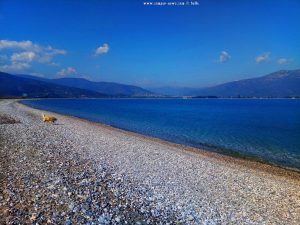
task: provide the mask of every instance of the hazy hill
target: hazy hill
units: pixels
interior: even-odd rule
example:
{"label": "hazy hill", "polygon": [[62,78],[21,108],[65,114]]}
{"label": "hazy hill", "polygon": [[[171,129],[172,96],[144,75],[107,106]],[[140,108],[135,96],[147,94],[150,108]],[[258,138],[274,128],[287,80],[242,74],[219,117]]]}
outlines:
{"label": "hazy hill", "polygon": [[50,83],[39,80],[22,77],[17,76],[6,73],[0,72],[0,96],[3,97],[33,97],[31,98],[41,97],[66,98],[73,97],[77,98],[82,97],[107,97],[107,95],[92,91],[55,84]]}
{"label": "hazy hill", "polygon": [[212,87],[204,88],[187,88],[165,87],[152,89],[152,92],[136,86],[105,82],[95,82],[80,78],[71,78],[49,79],[27,75],[18,75],[16,76],[5,73],[0,73],[0,96],[19,96],[26,95],[30,97],[91,97],[118,96],[140,97],[164,95],[175,96],[207,96],[230,97],[300,97],[300,70],[282,70],[260,77],[231,82],[226,83]]}
{"label": "hazy hill", "polygon": [[193,95],[212,95],[228,97],[231,96],[238,97],[236,96],[247,97],[251,96],[258,97],[279,97],[296,96],[300,96],[300,70],[280,70],[282,71],[275,72],[262,77],[248,79],[232,82],[227,83],[213,87],[202,89],[193,93]]}
{"label": "hazy hill", "polygon": [[161,94],[181,96],[183,95],[190,96],[207,96],[230,97],[287,97],[300,96],[300,70],[282,70],[260,77],[254,78],[231,82],[226,83],[212,87],[195,89],[196,88],[171,88],[171,87],[156,89],[151,90],[156,91]]}
{"label": "hazy hill", "polygon": [[47,82],[66,86],[79,88],[97,92],[102,93],[109,95],[116,96],[133,96],[137,97],[154,96],[154,93],[140,87],[135,86],[131,85],[126,85],[117,83],[109,82],[96,82],[90,81],[86,79],[80,78],[69,78],[49,79],[43,78],[27,75],[17,75],[19,76],[34,79],[41,80]]}

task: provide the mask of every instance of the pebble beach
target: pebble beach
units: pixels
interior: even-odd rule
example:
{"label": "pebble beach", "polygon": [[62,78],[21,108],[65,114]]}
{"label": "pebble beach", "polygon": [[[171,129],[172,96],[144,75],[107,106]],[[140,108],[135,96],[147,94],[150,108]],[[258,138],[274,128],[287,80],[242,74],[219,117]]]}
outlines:
{"label": "pebble beach", "polygon": [[[14,100],[0,100],[0,224],[171,224],[300,224],[300,173],[269,165],[225,156],[167,142],[76,118],[27,107]],[[41,116],[43,113],[54,116],[59,120],[54,124],[43,123]]]}

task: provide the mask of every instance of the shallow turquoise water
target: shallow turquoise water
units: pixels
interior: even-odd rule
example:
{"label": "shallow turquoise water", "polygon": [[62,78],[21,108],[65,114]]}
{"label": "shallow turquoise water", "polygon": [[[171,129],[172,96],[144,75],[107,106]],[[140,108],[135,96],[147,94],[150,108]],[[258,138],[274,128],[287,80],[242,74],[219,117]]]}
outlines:
{"label": "shallow turquoise water", "polygon": [[253,158],[286,167],[300,169],[300,100],[290,99],[196,99],[75,99],[46,99],[44,100],[24,100],[23,103],[29,106],[78,117],[151,136],[178,143],[231,155]]}

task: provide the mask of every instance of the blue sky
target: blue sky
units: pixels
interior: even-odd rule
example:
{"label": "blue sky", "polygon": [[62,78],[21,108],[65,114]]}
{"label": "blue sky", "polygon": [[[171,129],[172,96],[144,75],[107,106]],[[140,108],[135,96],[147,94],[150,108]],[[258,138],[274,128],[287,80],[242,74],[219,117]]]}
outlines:
{"label": "blue sky", "polygon": [[[13,73],[33,74],[46,77],[84,77],[97,81],[109,81],[139,85],[145,87],[172,86],[182,86],[197,87],[208,86],[230,81],[259,76],[282,69],[300,69],[300,0],[222,0],[199,0],[196,6],[145,6],[141,0],[110,0],[105,1],[97,0],[82,1],[70,0],[35,0],[0,0],[0,70]],[[185,1],[152,1],[147,2],[187,2]]]}

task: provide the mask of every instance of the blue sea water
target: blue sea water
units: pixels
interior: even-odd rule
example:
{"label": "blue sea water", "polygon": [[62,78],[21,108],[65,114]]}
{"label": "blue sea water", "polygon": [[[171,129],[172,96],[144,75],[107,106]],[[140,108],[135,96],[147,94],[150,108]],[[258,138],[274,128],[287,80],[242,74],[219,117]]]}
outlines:
{"label": "blue sea water", "polygon": [[285,167],[300,169],[300,100],[292,99],[44,99],[42,100],[24,100],[23,103],[32,107],[70,115],[105,124],[177,143],[241,157],[251,158]]}

